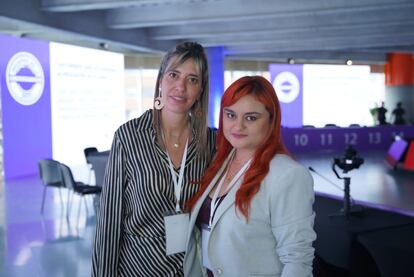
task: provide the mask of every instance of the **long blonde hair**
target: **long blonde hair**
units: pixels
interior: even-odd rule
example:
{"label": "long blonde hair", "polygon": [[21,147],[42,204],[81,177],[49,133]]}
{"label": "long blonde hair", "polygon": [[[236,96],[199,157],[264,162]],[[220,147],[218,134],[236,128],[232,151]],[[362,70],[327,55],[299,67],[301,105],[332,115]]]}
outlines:
{"label": "long blonde hair", "polygon": [[[190,118],[191,128],[196,132],[197,147],[202,156],[207,158],[209,160],[211,155],[207,146],[207,124],[208,112],[209,90],[209,85],[208,64],[206,55],[203,47],[199,44],[195,42],[185,42],[178,45],[167,53],[162,60],[158,74],[155,89],[154,99],[160,96],[160,92],[159,89],[161,81],[168,67],[173,68],[178,66],[190,59],[193,59],[201,76],[201,92],[199,98],[190,109]],[[157,135],[157,139],[161,147],[165,148],[161,133],[161,111],[153,108],[153,122]],[[172,57],[176,57],[174,63],[170,64]]]}

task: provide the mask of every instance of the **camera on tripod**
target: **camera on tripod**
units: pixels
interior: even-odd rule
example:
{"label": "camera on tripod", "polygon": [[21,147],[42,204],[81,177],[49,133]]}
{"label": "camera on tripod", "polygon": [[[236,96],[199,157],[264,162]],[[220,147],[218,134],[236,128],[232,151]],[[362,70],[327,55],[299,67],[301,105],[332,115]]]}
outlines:
{"label": "camera on tripod", "polygon": [[357,152],[350,144],[346,149],[343,157],[338,158],[334,158],[333,164],[338,166],[339,168],[343,170],[343,173],[346,173],[354,169],[358,169],[364,162],[363,158],[357,156]]}
{"label": "camera on tripod", "polygon": [[357,151],[349,144],[346,149],[343,157],[339,158],[334,158],[332,164],[332,169],[338,179],[344,180],[344,191],[343,208],[337,215],[343,215],[347,217],[352,215],[361,214],[364,209],[362,206],[356,205],[352,205],[351,200],[350,192],[350,188],[351,178],[347,176],[342,178],[337,172],[335,168],[337,166],[344,171],[342,172],[346,173],[352,170],[360,167],[364,162],[362,158],[357,156]]}

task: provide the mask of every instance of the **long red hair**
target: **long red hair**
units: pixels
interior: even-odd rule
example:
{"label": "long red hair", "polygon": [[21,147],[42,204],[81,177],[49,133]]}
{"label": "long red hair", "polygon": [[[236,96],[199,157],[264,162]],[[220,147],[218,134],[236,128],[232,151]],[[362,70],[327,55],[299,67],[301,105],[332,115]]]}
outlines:
{"label": "long red hair", "polygon": [[219,121],[219,127],[217,135],[217,152],[213,160],[210,165],[206,170],[204,176],[201,181],[201,187],[194,197],[187,202],[186,208],[191,210],[208,186],[221,167],[223,162],[229,154],[233,147],[227,140],[223,133],[223,108],[230,106],[237,102],[241,97],[252,94],[260,102],[264,105],[270,115],[270,131],[262,146],[257,149],[254,155],[251,165],[245,174],[241,185],[236,194],[236,206],[243,215],[248,219],[249,215],[251,201],[255,194],[259,191],[261,183],[269,171],[269,165],[272,158],[278,153],[288,153],[283,143],[281,135],[281,118],[280,105],[275,91],[271,83],[261,76],[245,76],[232,83],[224,93],[221,101]]}

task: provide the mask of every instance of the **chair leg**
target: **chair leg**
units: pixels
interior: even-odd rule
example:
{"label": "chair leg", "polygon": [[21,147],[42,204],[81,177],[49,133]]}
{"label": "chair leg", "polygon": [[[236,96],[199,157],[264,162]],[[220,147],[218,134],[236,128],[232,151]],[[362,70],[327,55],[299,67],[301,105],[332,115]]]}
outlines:
{"label": "chair leg", "polygon": [[64,213],[64,205],[62,193],[62,188],[59,188],[59,193],[61,205],[61,214]]}
{"label": "chair leg", "polygon": [[68,190],[67,201],[67,206],[66,204],[67,208],[66,215],[68,218],[70,215],[70,206],[71,192],[72,191]]}
{"label": "chair leg", "polygon": [[[78,220],[79,222],[80,215],[81,205],[82,207],[81,203],[82,205],[82,199],[80,199],[78,209]],[[80,195],[81,198],[84,198],[82,197],[84,196]]]}
{"label": "chair leg", "polygon": [[44,205],[46,193],[47,186],[44,186],[42,201],[41,208],[41,214],[43,214],[44,210]]}
{"label": "chair leg", "polygon": [[73,201],[73,200],[75,193],[74,191],[69,191],[70,195],[69,193],[70,198],[69,196],[68,210],[67,215],[69,217],[71,212]]}
{"label": "chair leg", "polygon": [[88,204],[86,198],[87,197],[82,197],[84,201],[86,213],[87,218],[89,214],[88,207],[87,208]]}

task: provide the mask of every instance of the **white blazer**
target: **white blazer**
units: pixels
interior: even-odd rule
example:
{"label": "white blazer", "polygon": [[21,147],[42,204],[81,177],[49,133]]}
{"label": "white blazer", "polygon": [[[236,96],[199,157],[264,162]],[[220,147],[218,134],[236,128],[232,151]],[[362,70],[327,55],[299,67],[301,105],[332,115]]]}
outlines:
{"label": "white blazer", "polygon": [[[215,276],[237,277],[248,276],[277,276],[290,277],[312,276],[312,263],[314,256],[314,249],[311,243],[317,238],[313,228],[314,219],[313,204],[314,200],[313,181],[309,171],[286,155],[278,154],[271,160],[269,173],[262,182],[260,189],[251,202],[248,223],[235,206],[235,196],[240,183],[231,189],[218,207],[213,220],[208,246],[208,257]],[[201,247],[201,233],[198,227],[194,228],[196,219],[201,206],[208,194],[214,186],[218,178],[218,173],[194,207],[190,217],[189,234],[187,242],[187,249],[183,265],[185,277],[206,276],[206,269],[202,266]]]}

